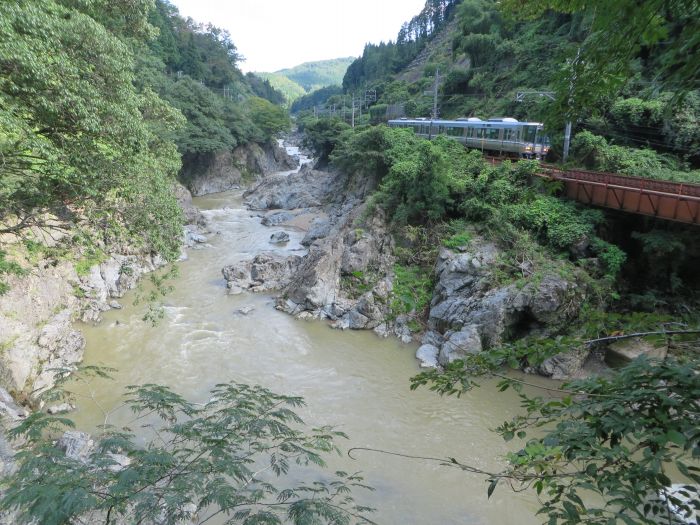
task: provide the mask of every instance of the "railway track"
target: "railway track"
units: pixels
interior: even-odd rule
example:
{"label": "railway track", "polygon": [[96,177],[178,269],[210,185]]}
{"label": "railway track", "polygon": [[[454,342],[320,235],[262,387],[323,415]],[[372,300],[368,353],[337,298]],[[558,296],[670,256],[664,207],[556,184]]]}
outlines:
{"label": "railway track", "polygon": [[[544,178],[563,182],[563,194],[567,197],[587,205],[596,206],[642,215],[689,224],[700,225],[700,184],[665,181],[610,173],[581,170],[565,170],[555,166],[542,163],[540,172],[536,175]],[[486,159],[493,164],[503,162],[501,158],[487,156]]]}

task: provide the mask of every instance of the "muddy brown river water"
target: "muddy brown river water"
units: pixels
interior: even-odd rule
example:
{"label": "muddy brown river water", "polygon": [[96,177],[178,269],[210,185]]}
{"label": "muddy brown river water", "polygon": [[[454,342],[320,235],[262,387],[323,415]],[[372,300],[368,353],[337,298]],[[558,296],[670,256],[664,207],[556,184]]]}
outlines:
{"label": "muddy brown river water", "polygon": [[[112,382],[99,381],[81,389],[94,391],[94,401],[82,400],[73,416],[81,429],[92,430],[103,421],[102,411],[117,406],[125,385],[150,382],[168,385],[189,399],[203,401],[214,384],[233,380],[260,384],[282,393],[303,396],[308,404],[300,414],[311,425],[333,425],[350,435],[350,440],[339,444],[345,450],[357,445],[422,456],[455,457],[480,468],[498,470],[503,466],[502,456],[510,449],[491,429],[514,414],[519,405],[515,395],[498,393],[494,383],[488,383],[461,398],[442,398],[427,390],[409,391],[409,378],[419,371],[413,346],[365,332],[340,332],[321,322],[299,321],[273,309],[273,297],[248,294],[227,296],[221,267],[273,248],[302,254],[301,232],[287,230],[292,239],[285,247],[276,248],[267,241],[274,230],[261,225],[260,219],[244,208],[240,191],[194,199],[211,223],[210,246],[189,251],[189,259],[181,263],[174,291],[166,297],[165,318],[155,327],[142,320],[144,306],[133,306],[133,294],[123,298],[124,310],[108,312],[100,326],[81,327],[87,339],[86,363],[106,365],[118,369]],[[378,508],[372,519],[383,524],[539,524],[533,513],[539,507],[531,492],[516,494],[501,486],[488,501],[485,479],[428,462],[361,452],[355,461],[344,456],[332,459],[332,466],[361,472],[376,491],[370,494],[358,493],[362,502]],[[130,416],[123,410],[110,415],[110,422],[118,424]],[[247,316],[236,311],[243,307],[254,308]]]}

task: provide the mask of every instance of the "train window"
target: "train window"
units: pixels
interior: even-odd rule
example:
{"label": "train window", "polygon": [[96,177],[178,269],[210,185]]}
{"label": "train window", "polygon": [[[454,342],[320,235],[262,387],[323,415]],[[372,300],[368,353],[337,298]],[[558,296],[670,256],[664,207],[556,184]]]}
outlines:
{"label": "train window", "polygon": [[487,129],[487,134],[486,138],[490,140],[498,140],[499,138],[499,132],[500,130],[496,128],[491,128]]}
{"label": "train window", "polygon": [[505,141],[511,141],[512,139],[513,134],[513,130],[511,129],[506,129],[504,130],[503,139]]}
{"label": "train window", "polygon": [[484,131],[486,131],[482,128],[479,128],[474,131],[476,132],[475,137],[480,139],[483,138],[484,138]]}
{"label": "train window", "polygon": [[534,143],[537,129],[536,126],[525,126],[523,129],[523,141],[526,142],[530,143]]}

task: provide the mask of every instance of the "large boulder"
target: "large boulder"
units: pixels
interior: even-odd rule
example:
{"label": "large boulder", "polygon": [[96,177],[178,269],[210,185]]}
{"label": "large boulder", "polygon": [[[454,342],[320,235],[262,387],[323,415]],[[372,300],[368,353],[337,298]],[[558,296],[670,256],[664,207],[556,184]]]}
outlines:
{"label": "large boulder", "polygon": [[421,363],[421,367],[426,368],[438,368],[438,360],[440,349],[434,345],[428,344],[422,344],[418,349],[416,353],[416,357]]}
{"label": "large boulder", "polygon": [[56,447],[60,450],[64,452],[65,456],[71,459],[86,462],[94,449],[95,443],[90,434],[84,432],[74,431],[66,431],[56,443]]}
{"label": "large boulder", "polygon": [[265,292],[282,288],[296,274],[302,258],[297,255],[288,256],[276,253],[264,253],[258,255],[251,260],[224,267],[222,273],[227,283],[230,294],[237,294],[246,290],[254,292]]}
{"label": "large boulder", "polygon": [[[501,253],[497,246],[477,237],[461,253],[444,248],[440,251],[436,266],[436,284],[431,304],[428,323],[428,334],[422,342],[439,348],[439,363],[443,365],[519,337],[534,335],[545,337],[558,331],[576,316],[586,290],[574,273],[565,277],[555,271],[538,274],[536,278],[517,283],[494,284],[493,272]],[[541,365],[537,372],[554,377],[569,377],[577,374],[587,359],[588,351],[552,358]]]}
{"label": "large boulder", "polygon": [[308,247],[315,241],[326,237],[331,233],[332,227],[330,221],[326,218],[317,217],[312,220],[309,228],[301,242],[302,245]]}
{"label": "large boulder", "polygon": [[176,198],[185,218],[186,224],[195,225],[202,227],[206,227],[206,219],[199,209],[193,204],[191,192],[183,185],[179,183],[175,183],[174,190]]}
{"label": "large boulder", "polygon": [[281,174],[267,177],[254,188],[244,194],[247,207],[260,210],[267,209],[282,209],[291,210],[301,208],[310,208],[319,207],[329,202],[342,193],[344,178],[335,173],[313,170],[305,168],[296,173],[285,175]]}
{"label": "large boulder", "polygon": [[458,332],[449,332],[444,336],[445,340],[442,345],[439,354],[439,364],[445,365],[459,359],[462,359],[469,355],[477,354],[482,351],[482,339],[477,325],[467,325]]}
{"label": "large boulder", "polygon": [[289,234],[288,233],[283,231],[273,233],[270,237],[270,242],[273,244],[283,244],[289,242],[290,238]]}

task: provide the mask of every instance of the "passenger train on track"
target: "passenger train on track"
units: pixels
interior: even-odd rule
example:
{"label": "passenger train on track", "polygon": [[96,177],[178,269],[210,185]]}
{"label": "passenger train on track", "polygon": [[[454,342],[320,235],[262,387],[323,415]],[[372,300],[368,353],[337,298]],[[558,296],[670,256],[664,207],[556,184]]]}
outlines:
{"label": "passenger train on track", "polygon": [[417,135],[430,139],[438,135],[442,135],[460,142],[467,147],[481,150],[491,155],[510,156],[541,159],[545,157],[549,150],[549,140],[546,134],[542,123],[532,122],[520,122],[513,118],[494,118],[486,121],[473,117],[453,120],[434,120],[422,118],[416,118],[412,119],[404,118],[388,121],[389,127],[412,128]]}

